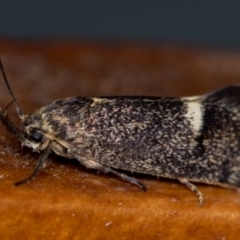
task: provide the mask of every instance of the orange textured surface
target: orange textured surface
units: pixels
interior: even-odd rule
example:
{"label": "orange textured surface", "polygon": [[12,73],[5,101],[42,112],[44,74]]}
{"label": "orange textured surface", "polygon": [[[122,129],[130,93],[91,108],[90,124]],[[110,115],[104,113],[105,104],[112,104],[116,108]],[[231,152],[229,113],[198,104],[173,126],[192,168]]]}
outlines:
{"label": "orange textured surface", "polygon": [[[240,192],[201,184],[197,185],[205,197],[204,207],[198,207],[196,195],[176,181],[155,178],[150,176],[136,175],[148,188],[146,194],[138,188],[111,175],[98,174],[94,171],[87,170],[75,161],[62,158],[52,154],[48,166],[33,182],[15,188],[13,183],[26,177],[32,172],[37,162],[38,155],[25,148],[21,149],[19,142],[0,125],[0,239],[143,239],[238,239],[240,231],[239,223],[240,215]],[[47,42],[43,43],[0,41],[0,52],[10,83],[23,111],[29,112],[58,98],[73,96],[120,95],[147,95],[178,96],[202,94],[233,83],[238,83],[240,78],[240,52],[234,52],[219,50],[198,49],[183,47],[135,45],[131,44],[110,44]],[[11,100],[3,83],[0,81],[0,105],[3,109]],[[13,106],[9,111],[9,116],[19,125]]]}

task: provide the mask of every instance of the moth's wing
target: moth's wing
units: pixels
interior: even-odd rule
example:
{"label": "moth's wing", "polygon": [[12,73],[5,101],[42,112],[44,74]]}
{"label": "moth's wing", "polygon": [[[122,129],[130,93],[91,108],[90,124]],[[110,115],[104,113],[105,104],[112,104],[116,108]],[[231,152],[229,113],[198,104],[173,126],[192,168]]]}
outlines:
{"label": "moth's wing", "polygon": [[192,129],[189,126],[190,119],[186,116],[187,106],[181,98],[138,98],[121,98],[98,104],[94,104],[86,120],[85,137],[85,141],[79,141],[79,139],[74,139],[72,143],[75,145],[75,148],[79,155],[90,156],[97,162],[111,167],[156,175],[164,170],[164,166],[169,164],[172,160],[177,158],[181,160],[186,159],[189,149],[188,147],[193,137]]}
{"label": "moth's wing", "polygon": [[206,109],[206,108],[211,107],[211,108],[216,110],[217,111],[220,109],[225,109],[227,113],[228,112],[233,112],[237,115],[237,119],[235,120],[239,121],[240,120],[240,116],[238,116],[238,113],[240,113],[240,85],[232,85],[203,95],[188,97],[183,97],[182,100],[183,101],[190,104],[189,106],[193,108],[195,107],[195,109],[192,109],[193,111],[195,110],[199,112],[199,109],[196,108],[197,105],[193,103],[197,103],[201,105],[203,116]]}
{"label": "moth's wing", "polygon": [[221,107],[228,107],[226,108],[236,107],[240,108],[240,85],[232,85],[207,94],[202,96],[206,103],[216,104],[216,106]]}

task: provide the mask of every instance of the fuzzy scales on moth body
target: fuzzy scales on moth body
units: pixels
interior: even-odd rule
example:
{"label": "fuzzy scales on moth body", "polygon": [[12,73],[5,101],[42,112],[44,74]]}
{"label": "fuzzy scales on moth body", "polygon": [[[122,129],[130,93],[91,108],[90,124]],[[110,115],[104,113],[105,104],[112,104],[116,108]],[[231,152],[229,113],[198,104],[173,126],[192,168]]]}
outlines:
{"label": "fuzzy scales on moth body", "polygon": [[84,98],[78,97],[58,100],[36,111],[25,119],[22,124],[23,130],[28,137],[33,128],[39,130],[44,134],[41,143],[34,143],[28,147],[44,150],[51,143],[51,149],[57,154],[69,158],[76,158],[84,165],[89,168],[110,167],[135,172],[170,178],[186,178],[190,181],[204,182],[213,184],[240,185],[240,152],[239,143],[240,113],[231,108],[228,102],[221,101],[213,96],[194,98],[157,98],[127,97],[105,98]]}

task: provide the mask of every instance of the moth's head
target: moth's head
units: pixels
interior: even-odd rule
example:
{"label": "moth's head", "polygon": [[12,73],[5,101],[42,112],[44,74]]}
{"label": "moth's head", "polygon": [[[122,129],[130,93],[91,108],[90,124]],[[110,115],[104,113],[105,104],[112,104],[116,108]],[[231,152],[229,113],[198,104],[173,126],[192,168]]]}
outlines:
{"label": "moth's head", "polygon": [[42,130],[42,119],[40,114],[34,113],[35,114],[27,115],[22,121],[22,128],[24,139],[23,145],[24,145],[35,150],[41,150],[45,148],[46,146],[44,145],[48,142]]}

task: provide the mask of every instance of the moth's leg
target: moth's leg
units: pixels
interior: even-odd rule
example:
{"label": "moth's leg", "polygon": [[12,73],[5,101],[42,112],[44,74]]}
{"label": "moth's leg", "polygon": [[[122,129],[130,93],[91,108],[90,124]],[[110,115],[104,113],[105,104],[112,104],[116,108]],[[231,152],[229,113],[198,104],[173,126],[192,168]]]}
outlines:
{"label": "moth's leg", "polygon": [[21,181],[15,183],[15,186],[18,186],[22,184],[32,182],[30,181],[34,180],[41,170],[42,169],[44,168],[47,161],[49,155],[51,151],[51,147],[50,145],[52,144],[49,144],[47,148],[42,152],[39,158],[38,164],[37,165],[33,173],[27,178]]}
{"label": "moth's leg", "polygon": [[117,176],[123,180],[124,180],[131,183],[132,184],[134,184],[141,188],[143,191],[147,191],[147,190],[144,184],[140,181],[135,178],[134,178],[122,173],[120,173],[114,170],[109,167],[102,166],[99,170],[105,173],[111,173]]}
{"label": "moth's leg", "polygon": [[103,165],[92,160],[86,159],[83,158],[78,156],[77,154],[73,154],[75,159],[76,159],[87,168],[94,169],[95,169],[101,172],[106,173],[111,173],[126,181],[136,185],[142,189],[144,191],[146,191],[146,188],[144,184],[140,181],[134,178],[122,173],[120,173],[114,170],[109,167]]}
{"label": "moth's leg", "polygon": [[202,206],[203,204],[204,199],[203,195],[194,184],[190,183],[187,179],[183,178],[182,178],[178,179],[178,180],[185,185],[197,195],[199,202],[199,206]]}

